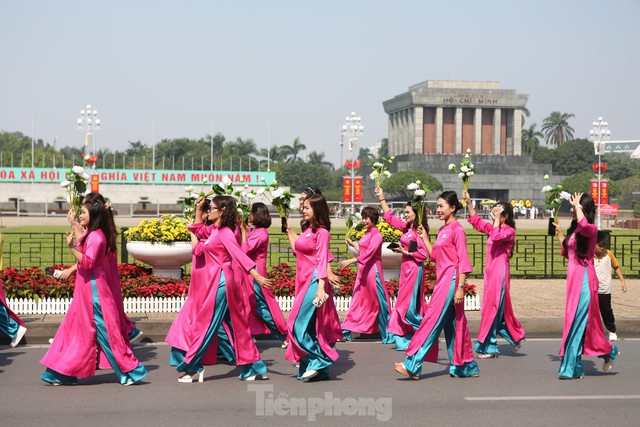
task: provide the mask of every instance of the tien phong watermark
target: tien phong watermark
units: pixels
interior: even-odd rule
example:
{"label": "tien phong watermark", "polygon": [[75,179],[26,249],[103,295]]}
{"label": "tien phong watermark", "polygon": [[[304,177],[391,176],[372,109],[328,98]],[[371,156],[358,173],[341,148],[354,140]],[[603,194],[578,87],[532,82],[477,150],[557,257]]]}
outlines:
{"label": "tien phong watermark", "polygon": [[256,416],[277,416],[306,417],[308,421],[315,421],[318,415],[329,417],[342,417],[347,416],[374,417],[378,421],[384,422],[390,420],[392,416],[392,400],[389,396],[384,398],[358,397],[347,397],[343,398],[335,397],[332,392],[325,392],[322,397],[289,397],[284,391],[275,396],[273,385],[252,384],[248,386],[248,391],[256,393]]}

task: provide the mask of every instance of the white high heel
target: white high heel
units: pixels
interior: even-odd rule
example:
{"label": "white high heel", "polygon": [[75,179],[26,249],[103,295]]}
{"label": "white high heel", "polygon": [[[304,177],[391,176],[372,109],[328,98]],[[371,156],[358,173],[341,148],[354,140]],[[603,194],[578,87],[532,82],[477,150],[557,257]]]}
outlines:
{"label": "white high heel", "polygon": [[241,380],[246,381],[266,380],[268,380],[269,379],[266,373],[264,374],[257,374],[250,376],[246,378],[240,378]]}
{"label": "white high heel", "polygon": [[179,383],[192,383],[194,379],[197,375],[198,381],[196,382],[202,383],[204,379],[204,368],[202,371],[191,373],[186,373],[179,377],[178,380]]}
{"label": "white high heel", "polygon": [[16,347],[19,343],[25,334],[27,330],[24,326],[20,325],[17,332],[16,337],[14,337],[11,341],[11,347]]}
{"label": "white high heel", "polygon": [[318,371],[316,370],[307,370],[302,374],[302,378],[303,380],[310,379],[318,375]]}

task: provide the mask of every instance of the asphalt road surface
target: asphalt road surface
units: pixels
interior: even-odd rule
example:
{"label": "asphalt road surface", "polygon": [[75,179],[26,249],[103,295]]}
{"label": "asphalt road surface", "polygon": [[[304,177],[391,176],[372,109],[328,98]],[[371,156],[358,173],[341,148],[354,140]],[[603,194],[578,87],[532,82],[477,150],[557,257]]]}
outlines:
{"label": "asphalt road surface", "polygon": [[602,372],[602,359],[584,358],[585,379],[562,381],[557,379],[559,339],[526,340],[517,356],[511,355],[509,346],[502,342],[502,356],[496,359],[479,360],[480,378],[458,379],[449,377],[444,341],[440,346],[439,364],[425,364],[421,381],[406,379],[393,371],[393,362],[403,361],[403,354],[372,340],[338,344],[340,358],[333,368],[331,380],[306,383],[295,380],[296,368],[282,357],[284,352],[275,341],[259,341],[258,345],[269,368],[269,380],[249,383],[238,380],[239,369],[233,365],[223,364],[206,367],[204,383],[179,384],[175,370],[168,365],[169,347],[163,344],[134,345],[134,351],[149,371],[149,376],[140,384],[129,387],[120,386],[111,371],[99,371],[95,377],[81,380],[78,386],[50,387],[38,379],[44,368],[38,363],[49,345],[20,346],[16,348],[0,347],[0,426],[108,426],[301,425],[310,421],[315,425],[345,425],[466,426],[636,426],[640,424],[640,363],[640,340],[632,339],[617,341],[621,354],[611,372]]}

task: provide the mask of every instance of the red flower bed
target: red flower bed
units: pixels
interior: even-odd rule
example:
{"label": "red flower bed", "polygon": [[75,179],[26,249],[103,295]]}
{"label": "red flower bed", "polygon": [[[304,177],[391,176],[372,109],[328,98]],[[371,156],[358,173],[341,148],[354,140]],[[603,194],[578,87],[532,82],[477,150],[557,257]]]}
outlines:
{"label": "red flower bed", "polygon": [[[0,278],[3,282],[6,298],[20,298],[35,299],[47,297],[54,298],[72,298],[75,282],[75,273],[67,280],[54,279],[51,273],[56,269],[60,270],[70,267],[63,265],[54,265],[44,271],[36,267],[19,270],[10,267],[0,270]],[[186,295],[190,281],[190,276],[186,275],[181,279],[159,277],[151,274],[151,269],[134,264],[119,264],[118,269],[120,274],[123,297],[178,297]],[[268,276],[273,282],[273,293],[277,296],[293,296],[295,292],[295,268],[285,263],[273,266]],[[335,295],[346,296],[352,296],[357,271],[347,268],[332,270],[340,279],[340,287],[335,291]],[[435,284],[435,264],[430,260],[425,266],[425,295],[432,295]],[[390,297],[397,296],[399,283],[398,279],[388,279],[385,284]],[[465,295],[476,295],[476,285],[465,285]]]}

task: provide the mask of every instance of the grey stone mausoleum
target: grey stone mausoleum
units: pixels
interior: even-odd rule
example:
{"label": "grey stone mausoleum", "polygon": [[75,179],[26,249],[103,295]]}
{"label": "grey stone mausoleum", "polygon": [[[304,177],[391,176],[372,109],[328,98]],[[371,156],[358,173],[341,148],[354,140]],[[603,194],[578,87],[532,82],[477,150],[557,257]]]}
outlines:
{"label": "grey stone mausoleum", "polygon": [[397,170],[416,169],[423,170],[441,181],[445,189],[452,189],[461,192],[462,184],[459,177],[447,169],[450,163],[460,164],[466,151],[470,149],[477,174],[471,178],[470,193],[472,198],[503,200],[529,200],[540,209],[545,209],[541,189],[544,185],[543,176],[549,174],[552,186],[562,181],[563,176],[554,176],[549,164],[533,164],[530,156],[522,154],[521,145],[522,119],[528,96],[511,89],[501,89],[499,82],[455,81],[429,80],[409,87],[408,91],[382,102],[389,119],[389,155],[395,155]]}

